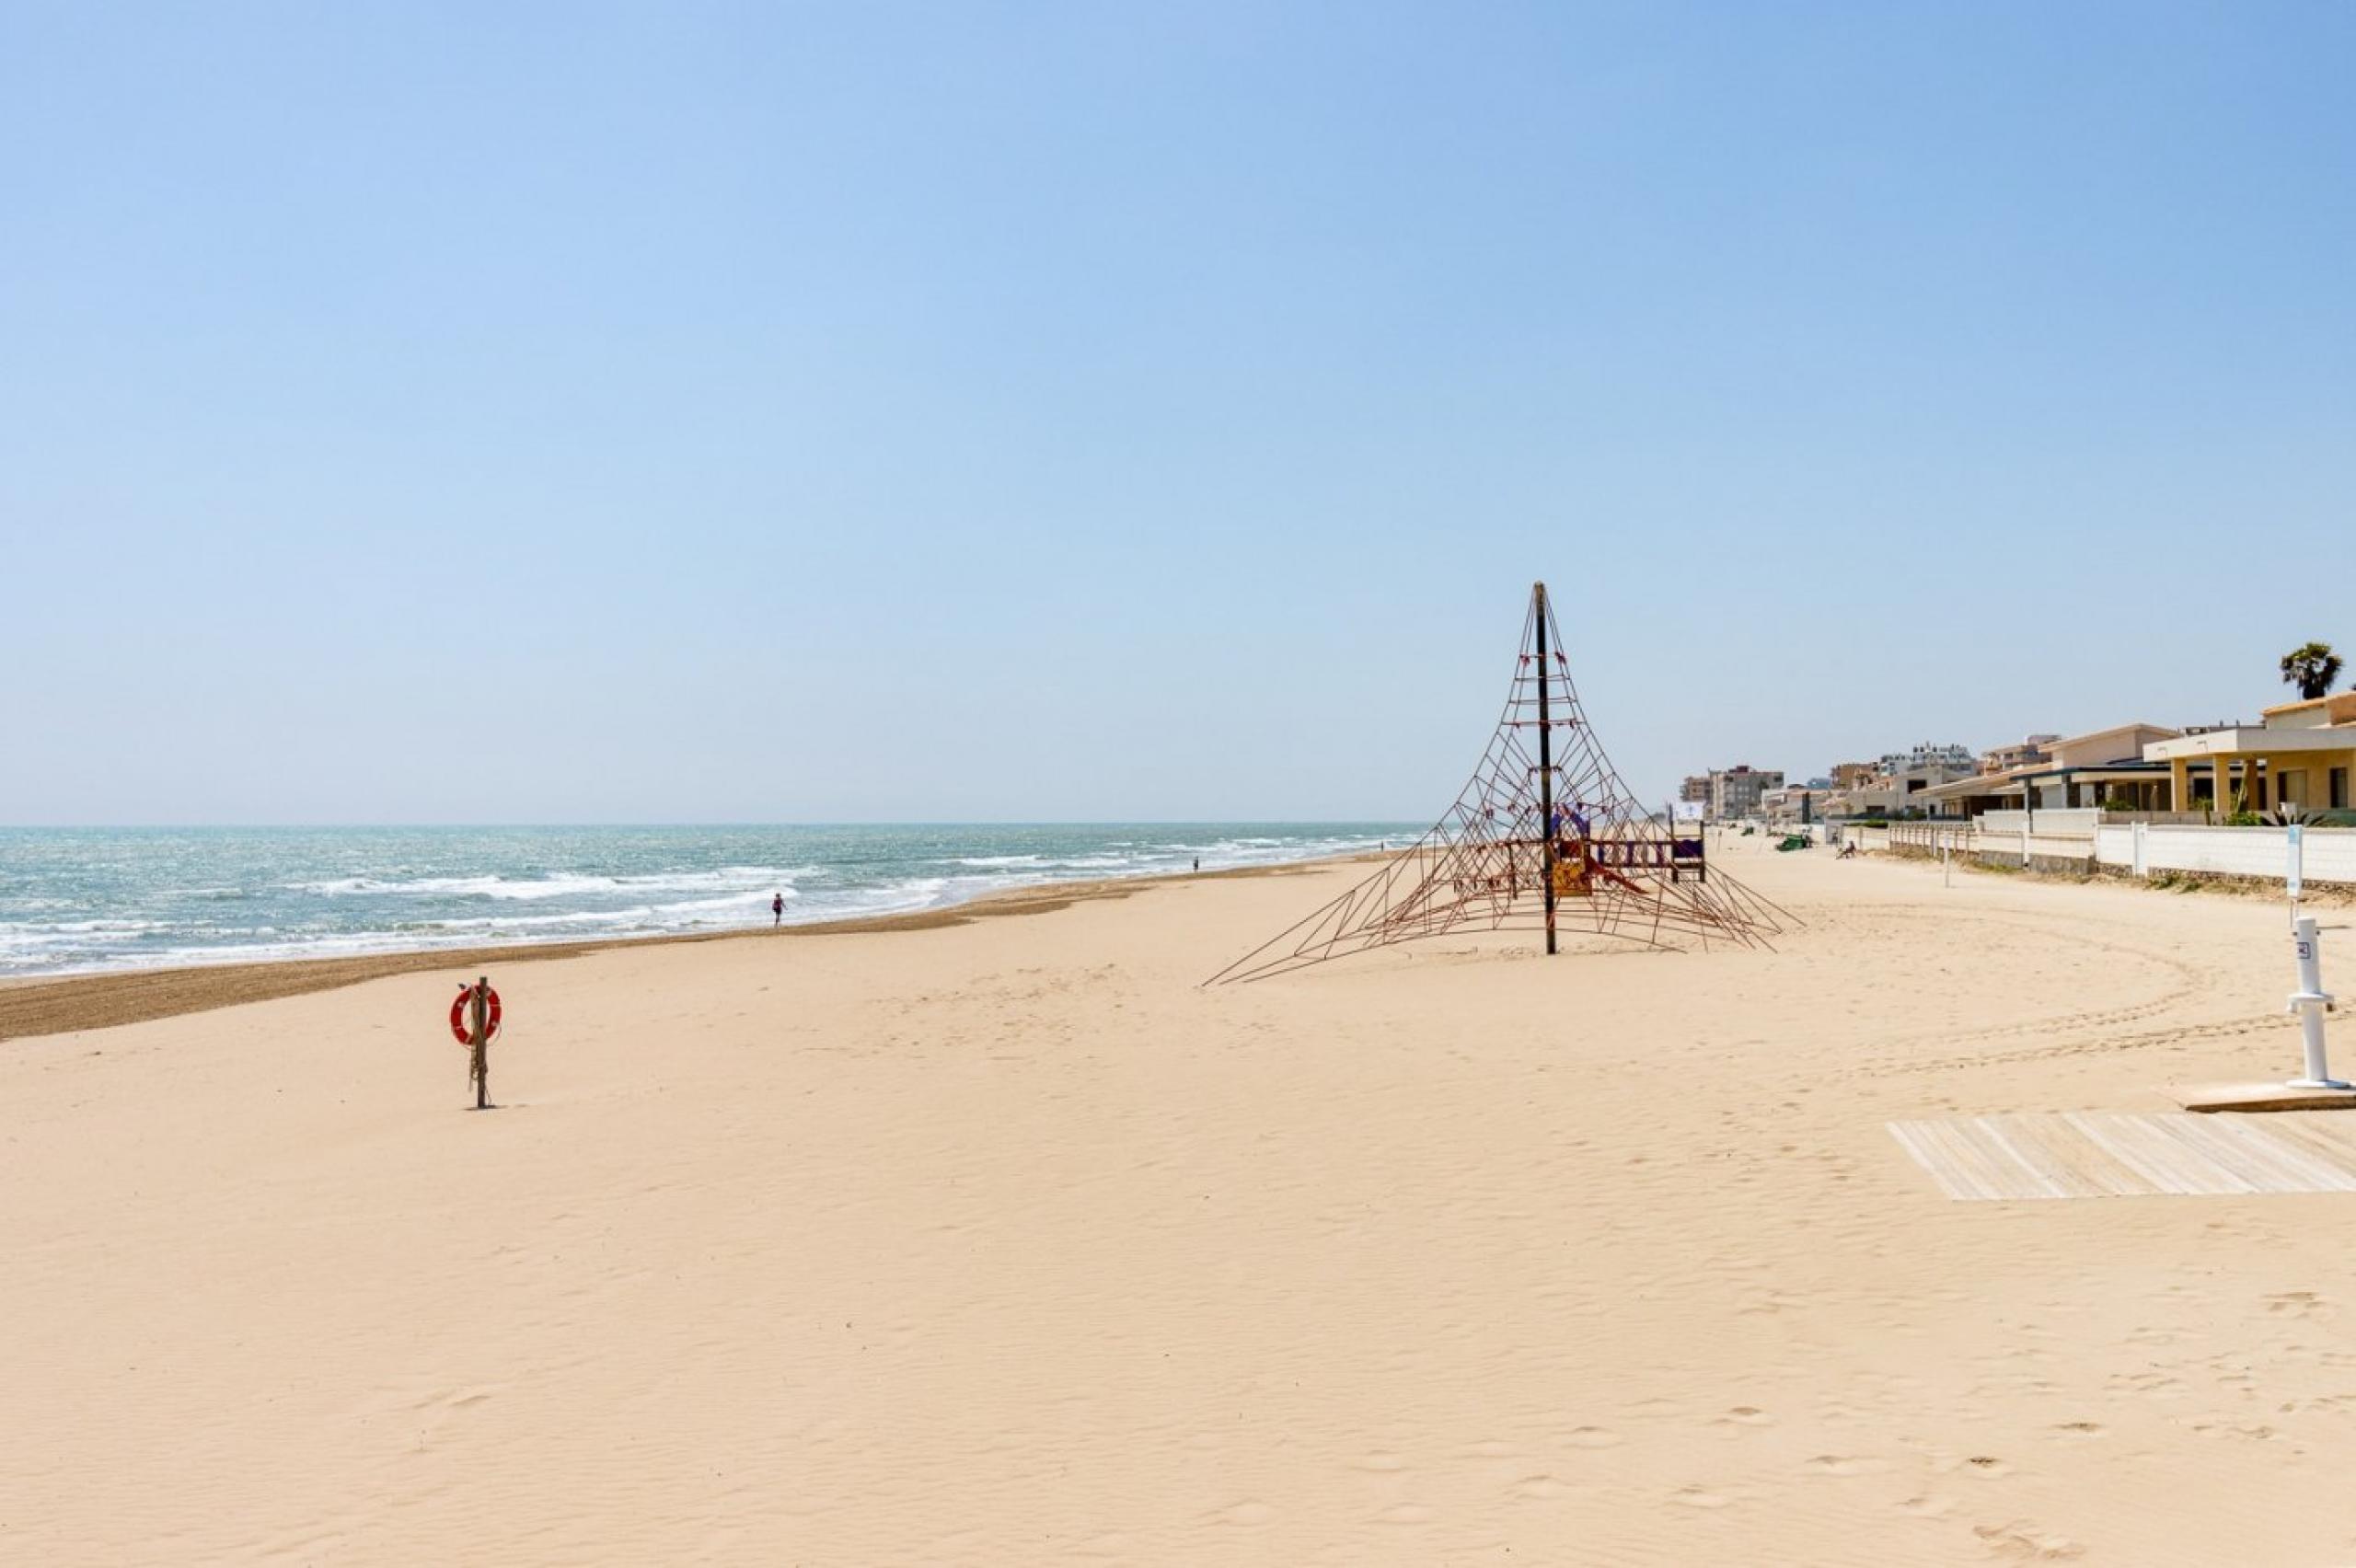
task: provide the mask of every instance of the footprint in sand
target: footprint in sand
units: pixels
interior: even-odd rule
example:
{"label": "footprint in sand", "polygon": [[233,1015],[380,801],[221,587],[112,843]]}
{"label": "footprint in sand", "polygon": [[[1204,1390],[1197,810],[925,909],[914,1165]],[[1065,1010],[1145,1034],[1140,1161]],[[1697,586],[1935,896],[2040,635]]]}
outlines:
{"label": "footprint in sand", "polygon": [[1953,1511],[1956,1505],[1953,1499],[1934,1495],[1923,1495],[1907,1499],[1899,1505],[1902,1511],[1917,1516],[1934,1518],[1944,1516]]}
{"label": "footprint in sand", "polygon": [[1619,1435],[1604,1428],[1593,1426],[1581,1426],[1569,1433],[1565,1439],[1571,1446],[1588,1448],[1602,1448],[1619,1446],[1625,1440]]}
{"label": "footprint in sand", "polygon": [[2102,1435],[2106,1430],[2101,1424],[2091,1421],[2075,1421],[2058,1424],[2053,1430],[2068,1437],[2094,1437]]}
{"label": "footprint in sand", "polygon": [[2356,1396],[2345,1394],[2331,1394],[2318,1396],[2301,1403],[2287,1403],[2280,1407],[2284,1413],[2293,1413],[2301,1410],[2319,1412],[2333,1414],[2343,1414],[2352,1404],[2356,1404]]}
{"label": "footprint in sand", "polygon": [[1892,1468],[1889,1460],[1875,1458],[1819,1455],[1807,1461],[1802,1469],[1812,1474],[1842,1477],[1863,1476],[1883,1473]]}
{"label": "footprint in sand", "polygon": [[1759,1408],[1745,1405],[1733,1407],[1723,1414],[1714,1419],[1712,1424],[1721,1426],[1758,1427],[1772,1424],[1773,1418]]}
{"label": "footprint in sand", "polygon": [[1734,1499],[1727,1494],[1697,1485],[1683,1487],[1670,1495],[1670,1501],[1683,1506],[1713,1510],[1727,1507]]}
{"label": "footprint in sand", "polygon": [[2180,1397],[2183,1385],[2180,1379],[2159,1371],[2130,1374],[2115,1374],[2107,1381],[2107,1388],[2113,1392],[2130,1392],[2155,1398]]}
{"label": "footprint in sand", "polygon": [[1974,1533],[1998,1556],[2017,1561],[2062,1561],[2083,1556],[2085,1546],[2059,1534],[2026,1521],[2015,1521],[2004,1524],[1975,1527]]}
{"label": "footprint in sand", "polygon": [[1524,1478],[1510,1489],[1509,1495],[1518,1500],[1550,1501],[1565,1495],[1570,1490],[1564,1482],[1551,1475],[1541,1474]]}

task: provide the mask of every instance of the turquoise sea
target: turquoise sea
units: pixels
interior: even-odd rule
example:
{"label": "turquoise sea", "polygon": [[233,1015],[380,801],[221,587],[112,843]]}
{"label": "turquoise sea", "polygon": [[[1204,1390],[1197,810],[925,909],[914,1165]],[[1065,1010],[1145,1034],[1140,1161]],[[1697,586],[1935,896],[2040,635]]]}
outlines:
{"label": "turquoise sea", "polygon": [[1205,871],[1316,858],[1410,840],[1422,827],[1390,824],[1135,824],[648,827],[0,829],[0,977],[524,941],[649,936],[768,924],[772,897],[783,895],[788,923],[918,911],[1024,884],[1176,872],[1199,859]]}

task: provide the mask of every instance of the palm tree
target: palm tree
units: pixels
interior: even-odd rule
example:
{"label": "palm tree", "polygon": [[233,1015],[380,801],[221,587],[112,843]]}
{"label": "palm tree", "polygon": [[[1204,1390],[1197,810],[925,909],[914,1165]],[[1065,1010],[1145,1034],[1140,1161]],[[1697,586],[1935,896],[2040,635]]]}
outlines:
{"label": "palm tree", "polygon": [[2341,672],[2342,661],[2327,642],[2309,641],[2282,658],[2280,666],[2283,682],[2298,686],[2303,700],[2323,698]]}

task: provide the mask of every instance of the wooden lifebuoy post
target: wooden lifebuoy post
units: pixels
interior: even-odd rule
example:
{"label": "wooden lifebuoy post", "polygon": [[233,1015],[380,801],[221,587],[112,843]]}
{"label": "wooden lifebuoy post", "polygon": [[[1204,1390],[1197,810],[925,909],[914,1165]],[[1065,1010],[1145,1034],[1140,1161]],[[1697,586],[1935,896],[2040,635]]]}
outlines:
{"label": "wooden lifebuoy post", "polygon": [[462,984],[450,1009],[449,1021],[452,1032],[469,1051],[469,1081],[476,1092],[476,1109],[490,1109],[488,1098],[488,1049],[491,1039],[501,1028],[502,1009],[499,995],[491,987],[486,975],[470,985]]}

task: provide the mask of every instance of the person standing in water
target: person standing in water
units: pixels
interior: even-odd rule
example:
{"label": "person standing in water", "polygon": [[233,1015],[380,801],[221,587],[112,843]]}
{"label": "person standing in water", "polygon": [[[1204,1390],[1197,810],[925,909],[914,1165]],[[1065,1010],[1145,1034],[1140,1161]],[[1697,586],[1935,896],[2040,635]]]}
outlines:
{"label": "person standing in water", "polygon": [[1193,858],[1193,863],[1192,868],[1195,872],[1198,873],[1200,870],[1200,863],[1199,855]]}
{"label": "person standing in water", "polygon": [[773,927],[781,925],[783,904],[781,891],[773,896],[771,906],[773,917]]}

